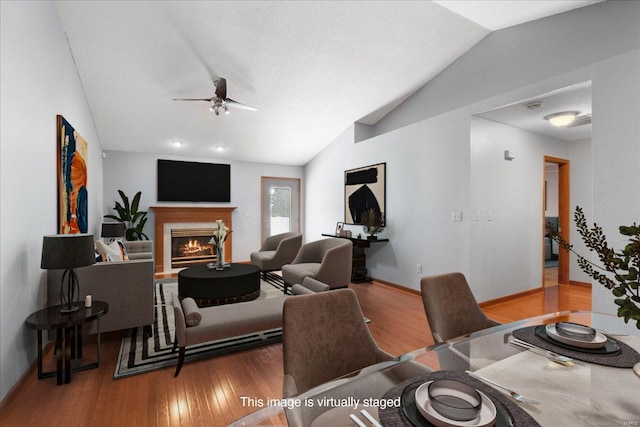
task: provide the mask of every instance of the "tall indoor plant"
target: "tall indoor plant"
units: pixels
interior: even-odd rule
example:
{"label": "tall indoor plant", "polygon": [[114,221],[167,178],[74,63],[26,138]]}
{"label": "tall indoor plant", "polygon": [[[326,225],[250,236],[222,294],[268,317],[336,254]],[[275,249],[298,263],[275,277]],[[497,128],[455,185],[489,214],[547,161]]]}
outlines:
{"label": "tall indoor plant", "polygon": [[129,199],[122,190],[117,190],[122,200],[122,204],[116,200],[114,208],[118,215],[105,215],[105,218],[109,218],[124,223],[126,228],[125,235],[126,240],[148,240],[148,236],[142,231],[147,220],[146,216],[148,211],[138,211],[141,194],[141,191],[137,192],[129,204]]}
{"label": "tall indoor plant", "polygon": [[625,324],[630,320],[636,321],[636,327],[640,329],[640,238],[640,227],[635,223],[630,226],[620,226],[619,231],[621,235],[628,237],[628,242],[622,250],[617,251],[609,246],[602,229],[594,223],[592,228],[588,227],[583,211],[580,207],[577,207],[574,216],[575,223],[584,243],[589,251],[597,253],[601,266],[587,259],[573,250],[573,246],[563,239],[551,223],[547,224],[546,228],[553,239],[566,251],[570,251],[577,255],[577,263],[585,273],[611,291],[615,297],[614,301],[618,308],[617,315],[625,320]]}

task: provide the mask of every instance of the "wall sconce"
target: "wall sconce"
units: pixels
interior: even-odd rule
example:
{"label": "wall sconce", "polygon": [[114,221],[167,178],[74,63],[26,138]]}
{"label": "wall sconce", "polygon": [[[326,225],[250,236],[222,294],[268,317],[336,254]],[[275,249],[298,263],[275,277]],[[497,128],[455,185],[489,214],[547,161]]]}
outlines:
{"label": "wall sconce", "polygon": [[512,151],[506,150],[504,152],[504,159],[510,161],[512,161],[514,158],[515,160],[514,154]]}

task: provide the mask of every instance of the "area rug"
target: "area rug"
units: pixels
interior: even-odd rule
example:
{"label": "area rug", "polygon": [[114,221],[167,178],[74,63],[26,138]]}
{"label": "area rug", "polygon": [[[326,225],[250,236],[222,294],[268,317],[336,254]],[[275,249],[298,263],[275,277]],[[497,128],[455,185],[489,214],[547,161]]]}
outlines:
{"label": "area rug", "polygon": [[[154,298],[155,316],[155,321],[153,325],[153,336],[149,337],[142,327],[133,328],[125,332],[122,342],[114,375],[114,379],[126,377],[176,365],[178,358],[178,352],[172,352],[175,327],[173,309],[170,296],[178,291],[178,285],[175,279],[166,280],[156,281]],[[272,330],[187,347],[185,361],[187,362],[282,341],[282,328],[277,328]],[[282,279],[275,275],[268,275],[266,281],[261,281],[261,293],[258,299],[284,297]]]}

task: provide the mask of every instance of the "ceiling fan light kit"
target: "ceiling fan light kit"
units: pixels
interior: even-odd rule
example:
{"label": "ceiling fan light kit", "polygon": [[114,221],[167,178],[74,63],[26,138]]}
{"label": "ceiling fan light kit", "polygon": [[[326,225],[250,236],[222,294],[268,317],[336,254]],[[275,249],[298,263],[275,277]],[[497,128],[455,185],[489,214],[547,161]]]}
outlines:
{"label": "ceiling fan light kit", "polygon": [[227,115],[230,113],[226,105],[225,105],[217,100],[216,100],[212,106],[210,108],[211,111],[215,113],[215,115],[219,115],[222,110]]}
{"label": "ceiling fan light kit", "polygon": [[220,78],[214,81],[214,86],[216,87],[215,96],[208,98],[173,98],[174,101],[204,101],[213,103],[209,109],[218,116],[222,111],[226,115],[230,114],[229,107],[237,108],[252,111],[258,111],[258,109],[238,102],[226,97],[226,79]]}

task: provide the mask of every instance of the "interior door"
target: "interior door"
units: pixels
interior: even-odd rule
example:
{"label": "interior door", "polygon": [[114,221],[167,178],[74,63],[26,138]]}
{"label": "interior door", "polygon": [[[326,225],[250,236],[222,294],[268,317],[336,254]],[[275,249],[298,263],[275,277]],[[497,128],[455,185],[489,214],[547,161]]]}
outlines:
{"label": "interior door", "polygon": [[261,210],[262,226],[262,240],[270,236],[287,232],[300,232],[300,179],[294,178],[262,177],[262,206]]}
{"label": "interior door", "polygon": [[[570,164],[569,160],[548,156],[544,156],[544,160],[545,164],[550,164],[557,165],[557,205],[558,231],[560,235],[565,241],[569,242],[570,238]],[[557,252],[558,267],[557,268],[557,284],[570,284],[570,256],[568,252],[557,248],[551,252]],[[542,228],[544,234],[546,225],[545,219],[545,212],[543,212],[543,221]],[[544,189],[545,194],[543,194],[545,209],[547,202],[547,195]],[[543,271],[542,284],[545,285],[544,264]],[[546,183],[546,168],[544,174]],[[554,241],[553,245],[558,245]]]}

